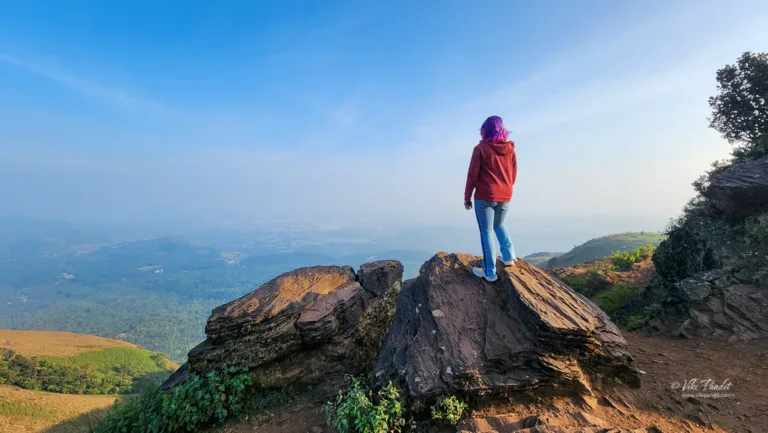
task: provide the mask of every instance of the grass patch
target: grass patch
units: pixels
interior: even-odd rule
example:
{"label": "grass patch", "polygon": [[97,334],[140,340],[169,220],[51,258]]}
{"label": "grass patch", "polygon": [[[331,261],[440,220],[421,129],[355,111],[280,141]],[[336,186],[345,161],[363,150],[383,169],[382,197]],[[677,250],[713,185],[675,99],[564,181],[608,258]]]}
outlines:
{"label": "grass patch", "polygon": [[36,418],[44,420],[52,420],[56,419],[56,415],[55,411],[49,408],[32,402],[20,400],[11,400],[6,397],[0,396],[0,417],[6,417],[12,419]]}
{"label": "grass patch", "polygon": [[87,352],[93,352],[115,347],[139,348],[135,345],[124,341],[68,332],[52,331],[36,331],[0,329],[0,348],[4,348],[27,357],[39,356],[66,357],[75,356]]}
{"label": "grass patch", "polygon": [[58,433],[84,433],[100,419],[115,401],[115,396],[94,396],[61,394],[26,390],[11,386],[0,386],[0,432],[35,432]]}
{"label": "grass patch", "polygon": [[58,365],[91,369],[101,371],[113,370],[118,371],[130,371],[135,376],[158,372],[166,372],[170,370],[167,359],[163,355],[139,348],[123,347],[115,347],[97,351],[87,352],[71,357],[40,357]]}

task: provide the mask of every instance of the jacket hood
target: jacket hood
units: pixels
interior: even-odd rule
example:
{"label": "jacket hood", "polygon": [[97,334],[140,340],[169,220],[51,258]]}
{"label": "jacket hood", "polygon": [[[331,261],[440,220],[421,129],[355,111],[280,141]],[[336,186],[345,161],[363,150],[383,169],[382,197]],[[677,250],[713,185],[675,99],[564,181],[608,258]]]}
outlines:
{"label": "jacket hood", "polygon": [[512,154],[515,150],[515,145],[513,141],[501,142],[486,142],[484,141],[480,143],[492,149],[499,155],[507,155]]}

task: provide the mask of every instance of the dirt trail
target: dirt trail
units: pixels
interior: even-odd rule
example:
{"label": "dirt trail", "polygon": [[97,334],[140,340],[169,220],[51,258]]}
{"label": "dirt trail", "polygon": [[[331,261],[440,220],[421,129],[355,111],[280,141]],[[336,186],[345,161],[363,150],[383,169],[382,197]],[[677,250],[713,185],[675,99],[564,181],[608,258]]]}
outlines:
{"label": "dirt trail", "polygon": [[[732,433],[742,432],[759,433],[768,433],[768,340],[758,340],[728,343],[709,340],[682,340],[643,336],[635,333],[624,333],[636,358],[639,368],[647,373],[643,377],[643,386],[638,390],[630,391],[637,407],[691,420],[703,425],[717,425]],[[704,381],[712,379],[712,384],[721,385],[727,381],[732,385],[721,391],[706,390]],[[698,385],[698,390],[682,391],[687,380],[689,385]],[[695,396],[695,394],[731,394],[727,397]]]}
{"label": "dirt trail", "polygon": [[[605,421],[612,426],[627,428],[652,427],[663,433],[695,432],[768,433],[768,340],[726,343],[703,340],[677,340],[624,333],[643,373],[643,386],[636,391],[618,384],[609,394],[609,399],[599,399],[586,405],[576,403],[572,400],[556,400],[534,404],[505,403],[480,409],[476,416],[492,416],[502,414],[514,414],[518,416],[541,415],[547,416],[582,411]],[[331,432],[319,410],[323,400],[322,395],[330,390],[320,388],[285,406],[238,424],[219,429],[215,433],[308,433]],[[719,392],[705,388],[724,383],[732,384]],[[698,385],[698,390],[682,390],[686,383],[690,386]],[[698,395],[718,393],[730,395],[717,397]],[[703,382],[712,379],[710,384]]]}

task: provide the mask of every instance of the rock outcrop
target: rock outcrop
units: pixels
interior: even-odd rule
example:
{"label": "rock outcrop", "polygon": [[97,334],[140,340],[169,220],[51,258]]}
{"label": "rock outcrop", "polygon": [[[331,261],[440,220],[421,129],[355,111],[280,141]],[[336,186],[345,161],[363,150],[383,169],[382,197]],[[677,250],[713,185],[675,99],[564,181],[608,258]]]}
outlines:
{"label": "rock outcrop", "polygon": [[759,159],[738,165],[712,177],[706,192],[707,198],[718,208],[729,216],[744,217],[768,210],[768,157]]}
{"label": "rock outcrop", "polygon": [[322,266],[299,269],[282,275],[244,296],[214,309],[206,325],[207,339],[189,352],[188,363],[163,385],[167,388],[182,383],[189,371],[203,372],[229,364],[248,367],[258,385],[266,387],[273,387],[294,383],[312,383],[321,378],[340,373],[353,373],[370,368],[383,342],[394,312],[395,300],[401,286],[403,266],[397,261],[380,261],[363,265],[356,274],[351,267]]}
{"label": "rock outcrop", "polygon": [[760,286],[762,275],[745,268],[724,267],[716,270],[702,272],[675,284],[673,296],[684,310],[686,316],[681,321],[662,316],[653,320],[651,325],[660,330],[670,332],[678,336],[689,338],[695,336],[700,336],[733,340],[750,340],[768,336],[768,290]]}
{"label": "rock outcrop", "polygon": [[540,270],[520,260],[514,268],[500,269],[498,282],[489,283],[472,275],[471,268],[479,262],[475,256],[440,253],[422,266],[419,277],[404,283],[391,329],[377,361],[374,373],[379,384],[391,381],[398,384],[411,399],[430,400],[442,395],[460,394],[478,396],[516,391],[536,390],[544,394],[589,393],[605,379],[613,381],[616,377],[629,386],[639,386],[639,375],[624,339],[605,313],[588,300]]}

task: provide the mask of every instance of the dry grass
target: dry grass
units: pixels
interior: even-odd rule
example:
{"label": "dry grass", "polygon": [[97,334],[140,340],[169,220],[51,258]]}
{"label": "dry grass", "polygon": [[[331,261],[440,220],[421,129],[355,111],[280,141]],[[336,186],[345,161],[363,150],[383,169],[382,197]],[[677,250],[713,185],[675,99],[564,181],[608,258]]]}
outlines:
{"label": "dry grass", "polygon": [[0,347],[12,350],[21,355],[28,357],[36,356],[59,357],[75,356],[83,353],[103,350],[107,348],[120,347],[126,347],[137,348],[134,344],[122,341],[87,335],[76,334],[68,332],[48,331],[24,331],[0,329]]}
{"label": "dry grass", "polygon": [[116,396],[93,396],[60,394],[25,390],[11,386],[0,386],[0,433],[77,433],[86,432],[89,426],[93,425],[115,401]]}

